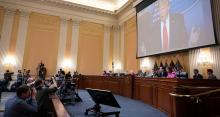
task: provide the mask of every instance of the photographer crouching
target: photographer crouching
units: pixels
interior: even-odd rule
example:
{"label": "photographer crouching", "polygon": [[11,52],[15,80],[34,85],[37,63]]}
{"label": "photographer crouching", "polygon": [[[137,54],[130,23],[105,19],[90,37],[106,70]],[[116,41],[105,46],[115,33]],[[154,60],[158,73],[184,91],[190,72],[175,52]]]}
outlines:
{"label": "photographer crouching", "polygon": [[47,112],[51,112],[53,111],[51,107],[52,106],[52,102],[49,97],[51,93],[52,94],[55,93],[57,90],[57,84],[54,78],[52,76],[52,85],[51,83],[50,87],[45,87],[44,82],[43,80],[39,79],[35,81],[35,87],[37,91],[36,100],[37,100],[38,108],[38,117],[50,117],[53,115],[49,115],[51,114]]}
{"label": "photographer crouching", "polygon": [[26,85],[22,85],[17,89],[16,96],[11,98],[7,100],[5,104],[5,108],[4,117],[32,117],[36,114],[37,110],[37,104],[35,96],[36,96],[36,91],[34,87],[30,88],[30,87]]}

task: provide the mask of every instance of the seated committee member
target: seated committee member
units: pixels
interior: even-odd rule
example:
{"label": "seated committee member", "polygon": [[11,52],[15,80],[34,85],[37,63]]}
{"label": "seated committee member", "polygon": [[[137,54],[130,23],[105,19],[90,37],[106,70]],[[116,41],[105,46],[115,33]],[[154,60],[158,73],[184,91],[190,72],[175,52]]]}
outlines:
{"label": "seated committee member", "polygon": [[109,76],[109,75],[104,69],[102,76]]}
{"label": "seated committee member", "polygon": [[52,103],[50,99],[49,100],[49,95],[56,92],[57,90],[57,86],[56,82],[54,78],[52,78],[53,83],[49,88],[45,87],[44,88],[44,84],[43,80],[39,79],[35,81],[35,87],[37,91],[36,99],[38,104],[38,116],[41,117],[46,117],[50,116],[48,114],[48,112],[50,112],[52,111],[51,107]]}
{"label": "seated committee member", "polygon": [[194,72],[193,79],[203,79],[203,77],[200,73],[199,75],[199,70],[198,69],[194,69],[193,72]]}
{"label": "seated committee member", "polygon": [[137,74],[135,75],[138,77],[145,77],[146,74],[141,70],[138,70]]}
{"label": "seated committee member", "polygon": [[207,69],[208,79],[213,80],[217,80],[217,77],[213,74],[213,70],[211,69]]}
{"label": "seated committee member", "polygon": [[37,104],[35,96],[36,96],[36,92],[35,88],[30,89],[30,87],[26,85],[22,85],[17,89],[16,96],[9,99],[7,101],[5,104],[5,108],[4,117],[32,117],[37,111]]}
{"label": "seated committee member", "polygon": [[160,77],[162,77],[166,78],[168,74],[165,68],[166,67],[160,67],[159,74],[160,72]]}
{"label": "seated committee member", "polygon": [[176,73],[174,72],[172,67],[170,67],[167,69],[168,75],[167,73],[167,78],[176,78]]}

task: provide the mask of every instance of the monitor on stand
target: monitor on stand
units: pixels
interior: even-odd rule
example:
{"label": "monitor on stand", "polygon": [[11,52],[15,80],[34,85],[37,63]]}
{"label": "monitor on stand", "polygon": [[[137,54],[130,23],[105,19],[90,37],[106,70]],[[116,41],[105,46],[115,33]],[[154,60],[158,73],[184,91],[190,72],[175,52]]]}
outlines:
{"label": "monitor on stand", "polygon": [[100,104],[101,104],[113,107],[120,108],[120,106],[115,98],[111,92],[112,91],[102,90],[96,89],[86,88],[86,89],[88,92],[92,99],[95,103],[94,107],[87,109],[86,110],[85,115],[88,115],[89,110],[90,112],[94,112],[100,116],[100,117],[104,117],[110,115],[116,115],[114,116],[119,117],[120,111],[108,112],[101,112],[101,108]]}

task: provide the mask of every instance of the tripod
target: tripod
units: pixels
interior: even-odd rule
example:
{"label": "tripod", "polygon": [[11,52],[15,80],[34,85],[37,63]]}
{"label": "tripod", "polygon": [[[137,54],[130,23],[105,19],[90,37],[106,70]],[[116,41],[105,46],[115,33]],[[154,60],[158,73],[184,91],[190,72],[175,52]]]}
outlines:
{"label": "tripod", "polygon": [[108,112],[101,112],[101,108],[100,104],[95,104],[94,107],[87,109],[86,110],[85,115],[88,115],[89,110],[91,112],[97,113],[96,114],[100,117],[104,117],[110,115],[115,115],[115,117],[119,117],[120,111]]}

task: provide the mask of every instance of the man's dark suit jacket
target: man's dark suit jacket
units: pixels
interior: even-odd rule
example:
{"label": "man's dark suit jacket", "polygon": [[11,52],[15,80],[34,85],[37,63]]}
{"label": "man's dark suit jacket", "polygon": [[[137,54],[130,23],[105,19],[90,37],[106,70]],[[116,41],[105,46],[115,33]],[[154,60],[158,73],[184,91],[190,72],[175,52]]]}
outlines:
{"label": "man's dark suit jacket", "polygon": [[[184,19],[182,15],[178,14],[170,14],[169,17],[170,22],[169,38],[169,46],[168,50],[181,49],[186,48],[188,44],[188,37],[185,26],[184,21]],[[161,22],[160,20],[155,22],[152,21],[154,20],[153,18],[150,14],[147,22],[149,22],[148,30],[146,30],[148,34],[151,34],[147,37],[145,38],[148,39],[144,41],[149,44],[144,44],[149,46],[147,48],[146,46],[148,52],[150,51],[153,53],[158,53],[162,51],[163,50],[162,45],[161,37],[162,39],[161,30]]]}
{"label": "man's dark suit jacket", "polygon": [[160,77],[167,77],[168,73],[166,72],[160,72]]}
{"label": "man's dark suit jacket", "polygon": [[7,100],[5,104],[5,108],[4,117],[32,117],[37,113],[37,109],[38,107],[37,103],[35,99],[30,98],[26,100],[24,100],[17,96],[15,96]]}
{"label": "man's dark suit jacket", "polygon": [[44,88],[40,87],[38,88],[37,89],[37,93],[36,98],[38,105],[38,117],[42,117],[46,114],[47,114],[48,111],[51,111],[51,107],[52,103],[50,99],[49,100],[49,95],[56,92],[57,90],[56,86],[55,88]]}
{"label": "man's dark suit jacket", "polygon": [[193,75],[193,79],[203,79],[203,76],[200,74],[196,75]]}

